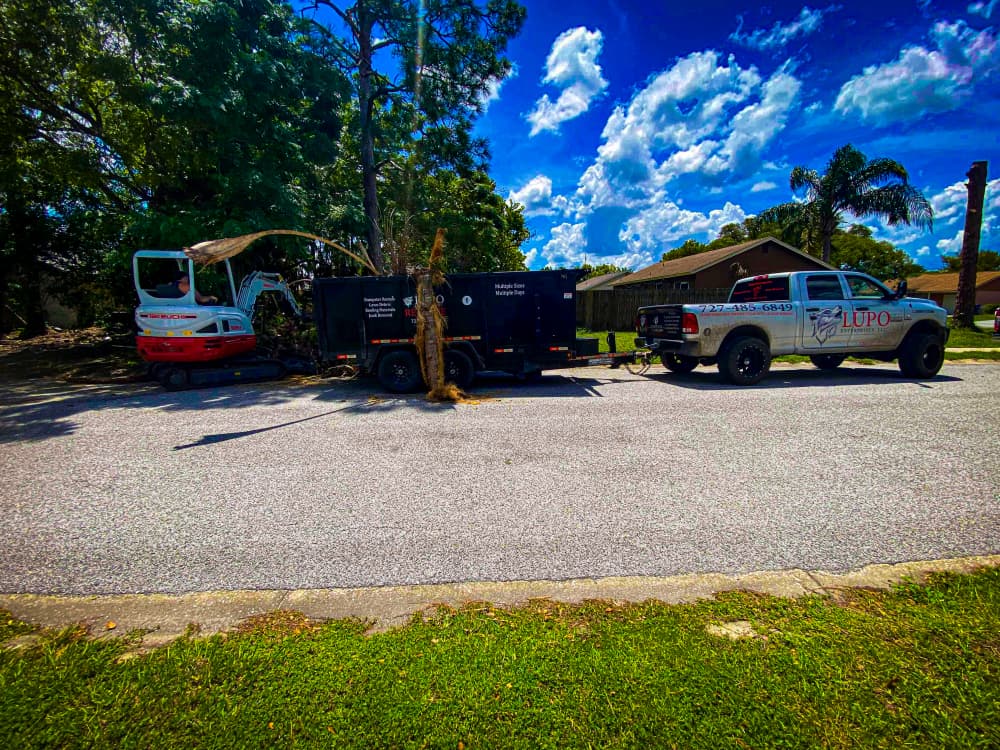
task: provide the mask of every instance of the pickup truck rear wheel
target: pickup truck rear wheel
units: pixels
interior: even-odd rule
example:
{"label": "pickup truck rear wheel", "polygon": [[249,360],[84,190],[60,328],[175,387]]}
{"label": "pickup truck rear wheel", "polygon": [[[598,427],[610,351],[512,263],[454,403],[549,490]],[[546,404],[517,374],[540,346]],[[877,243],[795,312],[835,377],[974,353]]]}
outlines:
{"label": "pickup truck rear wheel", "polygon": [[752,385],[763,379],[769,371],[771,360],[771,355],[768,344],[759,338],[751,337],[738,337],[727,344],[724,351],[720,354],[718,364],[720,372],[725,380],[737,385]]}
{"label": "pickup truck rear wheel", "polygon": [[810,356],[810,359],[817,368],[824,370],[832,370],[836,369],[842,364],[845,359],[845,355],[833,354],[820,354]]}
{"label": "pickup truck rear wheel", "polygon": [[661,354],[661,360],[664,366],[672,372],[679,373],[688,373],[697,367],[698,361],[696,358],[667,353]]}
{"label": "pickup truck rear wheel", "polygon": [[932,333],[914,334],[906,340],[901,349],[898,362],[900,371],[905,377],[922,379],[934,377],[941,369],[944,359],[944,344],[941,337]]}
{"label": "pickup truck rear wheel", "polygon": [[412,352],[404,350],[397,350],[388,353],[380,360],[377,370],[377,376],[380,383],[387,391],[398,393],[413,392],[422,382],[422,375],[419,362],[416,355]]}

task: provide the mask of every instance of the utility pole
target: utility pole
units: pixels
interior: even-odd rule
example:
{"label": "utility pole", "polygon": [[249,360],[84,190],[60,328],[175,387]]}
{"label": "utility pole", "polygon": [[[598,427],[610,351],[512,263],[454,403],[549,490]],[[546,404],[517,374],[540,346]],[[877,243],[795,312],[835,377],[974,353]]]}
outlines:
{"label": "utility pole", "polygon": [[966,217],[962,248],[960,258],[960,268],[955,310],[953,316],[953,328],[974,328],[974,320],[976,278],[987,173],[987,161],[975,161],[967,173],[968,181],[967,185],[968,195]]}

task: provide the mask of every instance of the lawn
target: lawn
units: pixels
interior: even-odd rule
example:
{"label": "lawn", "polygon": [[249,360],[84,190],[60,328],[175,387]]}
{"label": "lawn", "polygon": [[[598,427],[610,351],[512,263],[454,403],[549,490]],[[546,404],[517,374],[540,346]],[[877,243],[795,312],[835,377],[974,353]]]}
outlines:
{"label": "lawn", "polygon": [[[671,605],[653,602],[621,606],[596,601],[573,607],[540,600],[509,612],[480,604],[418,616],[406,628],[365,636],[365,624],[354,622],[311,623],[295,613],[276,613],[226,636],[182,639],[165,648],[127,658],[128,640],[90,640],[79,629],[46,634],[31,648],[0,652],[0,747],[266,748],[271,747],[684,747],[999,747],[1000,739],[1000,569],[936,577],[927,585],[906,584],[888,592],[838,590],[836,600],[813,596],[796,601],[734,592],[699,604]],[[746,620],[751,636],[737,641],[709,632],[708,627]],[[4,637],[27,629],[7,617]]]}

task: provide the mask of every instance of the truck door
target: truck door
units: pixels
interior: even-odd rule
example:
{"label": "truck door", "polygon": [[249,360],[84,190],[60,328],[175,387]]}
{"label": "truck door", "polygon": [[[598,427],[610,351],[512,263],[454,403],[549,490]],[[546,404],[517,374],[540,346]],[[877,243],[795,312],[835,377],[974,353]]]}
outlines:
{"label": "truck door", "polygon": [[841,275],[836,273],[818,273],[805,275],[800,281],[800,289],[803,311],[799,331],[803,349],[810,351],[837,350],[845,350],[850,347],[851,329],[845,326],[845,321],[850,321],[852,313],[852,304],[849,300],[841,280]]}
{"label": "truck door", "polygon": [[845,274],[845,279],[851,298],[853,314],[850,320],[851,334],[851,348],[861,350],[884,351],[895,349],[901,340],[904,324],[904,302],[894,299],[890,291],[870,278],[860,274]]}

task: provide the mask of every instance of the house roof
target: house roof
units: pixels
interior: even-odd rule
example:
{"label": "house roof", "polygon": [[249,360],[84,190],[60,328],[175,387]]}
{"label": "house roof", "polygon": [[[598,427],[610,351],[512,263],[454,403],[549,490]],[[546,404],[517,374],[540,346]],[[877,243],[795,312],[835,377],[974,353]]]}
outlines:
{"label": "house roof", "polygon": [[[949,273],[936,273],[924,274],[907,280],[908,290],[929,293],[933,292],[942,293],[957,293],[959,275],[956,271]],[[989,272],[981,271],[976,274],[976,288],[982,287],[983,285],[1000,277],[1000,271]]]}
{"label": "house roof", "polygon": [[796,248],[772,237],[766,237],[748,242],[667,261],[661,261],[614,282],[613,286],[621,286],[643,282],[692,275],[712,266],[716,265],[766,243],[774,243],[788,251],[808,259],[821,267],[834,270],[832,266],[824,263],[819,259],[807,254]]}
{"label": "house roof", "polygon": [[620,271],[601,275],[584,280],[576,285],[577,292],[601,290],[611,290],[610,282],[630,274],[630,271]]}

